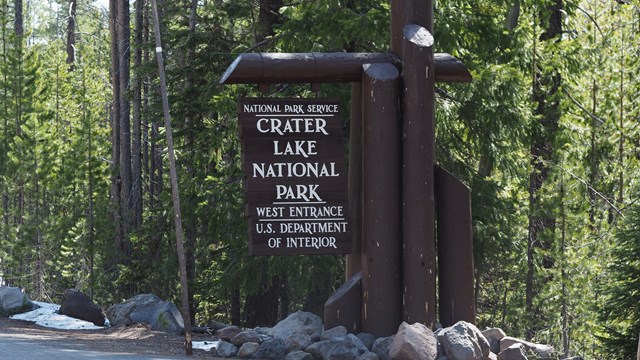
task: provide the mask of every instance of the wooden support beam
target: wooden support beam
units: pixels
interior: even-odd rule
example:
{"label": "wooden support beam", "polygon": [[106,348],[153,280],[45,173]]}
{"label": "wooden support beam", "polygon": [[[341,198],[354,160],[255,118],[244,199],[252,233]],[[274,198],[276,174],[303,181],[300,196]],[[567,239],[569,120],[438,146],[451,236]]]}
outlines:
{"label": "wooden support beam", "polygon": [[361,219],[362,215],[362,91],[360,83],[351,83],[351,101],[350,122],[349,145],[348,191],[349,212],[351,221],[351,230],[353,245],[353,252],[346,256],[346,279],[349,279],[358,273],[362,271],[362,223]]}
{"label": "wooden support beam", "polygon": [[422,26],[411,24],[404,27],[403,61],[403,149],[402,184],[403,224],[403,320],[410,324],[419,322],[431,328],[435,325],[436,315],[436,278],[434,180],[433,168],[435,160],[435,102],[433,36]]}
{"label": "wooden support beam", "polygon": [[344,284],[334,292],[330,298],[326,302],[324,306],[324,315],[323,324],[325,329],[330,329],[340,325],[345,326],[350,333],[356,334],[362,331],[362,273],[360,272],[353,276]]}
{"label": "wooden support beam", "polygon": [[[246,53],[238,56],[225,72],[220,80],[220,84],[237,84],[308,83],[360,82],[362,78],[362,65],[366,64],[383,63],[395,64],[399,69],[401,66],[399,57],[390,53]],[[442,53],[443,54],[435,54],[435,82],[470,82],[472,77],[469,71],[461,62],[451,55]]]}
{"label": "wooden support beam", "polygon": [[363,316],[362,321],[363,331],[370,333],[377,337],[383,337],[395,334],[401,321],[402,305],[401,250],[400,168],[399,163],[401,157],[399,107],[399,83],[400,75],[396,67],[388,63],[381,64],[364,64],[363,69],[362,89],[363,99],[363,207],[362,225],[363,237],[363,277],[362,281],[363,293]]}
{"label": "wooden support beam", "polygon": [[441,167],[435,167],[435,173],[438,247],[439,293],[439,317],[441,324],[445,327],[450,326],[461,320],[476,323],[475,302],[473,252],[471,205],[471,192],[463,183]]}

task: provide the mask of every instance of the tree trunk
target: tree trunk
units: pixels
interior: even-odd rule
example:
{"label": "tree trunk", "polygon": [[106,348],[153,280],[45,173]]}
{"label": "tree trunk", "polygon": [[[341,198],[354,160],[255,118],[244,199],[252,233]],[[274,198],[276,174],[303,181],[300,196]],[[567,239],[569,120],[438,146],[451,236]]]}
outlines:
{"label": "tree trunk", "polygon": [[[131,155],[132,159],[132,186],[131,190],[132,204],[132,224],[135,229],[139,228],[142,224],[143,201],[142,194],[142,131],[141,133],[142,84],[140,70],[133,80],[133,96],[132,113],[133,126]],[[134,44],[134,69],[139,70],[142,66],[143,28],[144,0],[137,0],[135,4],[136,8],[135,15]]]}
{"label": "tree trunk", "polygon": [[130,29],[129,0],[118,0],[117,34],[119,65],[118,71],[119,83],[119,97],[120,145],[120,176],[121,182],[120,195],[121,205],[123,238],[122,259],[124,264],[129,264],[131,259],[131,254],[130,233],[133,228],[132,213],[133,205],[132,194],[132,167],[131,136],[130,101],[128,95],[130,76]]}
{"label": "tree trunk", "polygon": [[[553,266],[552,260],[546,256],[540,261],[535,254],[536,248],[549,250],[552,245],[556,222],[551,204],[543,200],[542,186],[549,177],[550,163],[554,158],[554,151],[553,144],[557,133],[560,114],[560,103],[558,93],[561,82],[561,75],[556,72],[548,73],[544,70],[545,66],[536,59],[534,68],[533,99],[536,106],[535,113],[539,118],[539,122],[532,125],[532,143],[530,152],[531,160],[531,171],[529,179],[529,216],[527,254],[527,267],[525,301],[526,313],[529,319],[527,324],[525,337],[530,340],[544,320],[544,316],[540,312],[535,301],[544,283],[536,276],[536,264],[540,262],[545,269]],[[563,9],[562,0],[554,0],[549,9],[543,9],[540,17],[544,31],[540,38],[541,41],[559,41],[562,31],[562,15]]]}
{"label": "tree trunk", "polygon": [[273,26],[281,23],[281,18],[279,14],[279,10],[283,5],[283,0],[259,0],[258,30],[256,34],[256,41],[258,44],[274,34]]}
{"label": "tree trunk", "polygon": [[75,55],[75,30],[76,20],[77,0],[69,0],[69,9],[67,31],[67,47],[66,45],[67,57],[66,62],[69,66],[68,71],[74,71]]}
{"label": "tree trunk", "polygon": [[111,142],[112,147],[111,164],[111,184],[112,214],[115,231],[115,248],[113,264],[119,264],[124,250],[124,235],[122,225],[121,202],[120,150],[120,97],[119,54],[118,27],[117,23],[119,8],[117,4],[117,0],[110,0],[109,5],[109,20],[110,40],[111,79],[112,97],[112,105],[110,114],[112,131]]}

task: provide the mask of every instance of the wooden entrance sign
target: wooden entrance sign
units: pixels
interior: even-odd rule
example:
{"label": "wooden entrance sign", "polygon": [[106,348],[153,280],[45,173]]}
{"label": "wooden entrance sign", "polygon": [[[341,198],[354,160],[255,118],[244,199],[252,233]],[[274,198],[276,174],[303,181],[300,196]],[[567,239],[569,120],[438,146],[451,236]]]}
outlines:
{"label": "wooden entrance sign", "polygon": [[[354,333],[365,331],[377,337],[388,336],[395,333],[401,321],[420,322],[432,328],[436,320],[436,285],[437,263],[458,261],[456,252],[442,252],[446,259],[436,257],[435,203],[462,202],[452,207],[461,210],[454,216],[438,215],[438,228],[453,229],[459,224],[471,224],[470,205],[466,198],[452,197],[448,180],[443,185],[444,191],[439,192],[434,182],[435,150],[435,82],[470,82],[471,75],[464,65],[451,55],[434,53],[432,31],[433,6],[431,0],[391,0],[391,53],[276,53],[242,54],[231,64],[220,80],[222,84],[251,83],[261,86],[274,83],[305,83],[352,82],[348,193],[354,254],[347,256],[347,281],[325,304],[324,325],[327,329],[342,324]],[[465,276],[440,277],[440,282],[452,282],[452,289],[464,288],[465,294],[446,290],[445,298],[455,297],[456,305],[471,309],[462,320],[475,322],[475,311],[466,305],[474,301],[472,277]],[[470,231],[456,232],[440,231],[438,244],[451,241],[450,236],[465,236],[460,242],[464,254],[469,254],[472,242]],[[440,318],[451,319],[460,314],[441,313]]]}
{"label": "wooden entrance sign", "polygon": [[251,255],[325,254],[351,253],[352,249],[347,193],[347,175],[344,163],[345,154],[339,103],[335,100],[319,99],[244,99],[239,102],[239,120],[241,137],[245,193],[250,232],[249,251]]}

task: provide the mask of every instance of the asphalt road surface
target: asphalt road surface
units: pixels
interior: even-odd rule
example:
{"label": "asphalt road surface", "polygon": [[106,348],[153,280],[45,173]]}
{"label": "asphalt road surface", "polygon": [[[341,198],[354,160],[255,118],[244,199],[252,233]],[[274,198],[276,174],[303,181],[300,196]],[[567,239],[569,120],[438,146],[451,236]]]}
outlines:
{"label": "asphalt road surface", "polygon": [[69,345],[55,341],[51,342],[42,342],[31,340],[27,340],[21,337],[10,334],[4,334],[0,333],[0,360],[32,360],[36,359],[51,360],[93,360],[91,359],[101,360],[193,360],[193,357],[173,357],[146,355],[140,355],[128,353],[106,352],[90,351],[84,350],[78,346]]}

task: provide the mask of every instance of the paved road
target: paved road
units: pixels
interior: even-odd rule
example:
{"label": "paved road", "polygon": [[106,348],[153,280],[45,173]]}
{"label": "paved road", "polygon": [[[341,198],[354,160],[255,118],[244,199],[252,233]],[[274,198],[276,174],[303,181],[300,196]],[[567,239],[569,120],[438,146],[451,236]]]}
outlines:
{"label": "paved road", "polygon": [[87,351],[55,341],[51,342],[45,342],[29,340],[8,334],[0,334],[0,360],[31,360],[35,359],[58,360],[153,360],[193,360],[193,357],[173,357],[141,355],[122,353],[112,353],[92,351]]}

